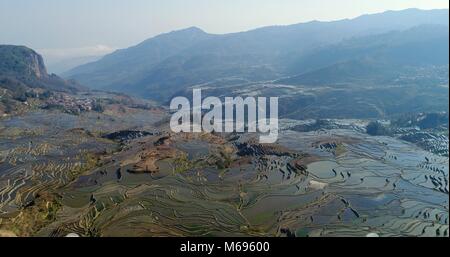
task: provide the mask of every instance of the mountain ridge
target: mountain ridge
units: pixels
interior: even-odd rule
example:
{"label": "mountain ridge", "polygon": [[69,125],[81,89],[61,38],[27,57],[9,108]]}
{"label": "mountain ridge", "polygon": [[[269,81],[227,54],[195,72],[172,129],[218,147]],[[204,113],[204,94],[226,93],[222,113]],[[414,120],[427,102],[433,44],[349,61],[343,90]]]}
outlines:
{"label": "mountain ridge", "polygon": [[[301,84],[305,85],[330,84],[338,82],[340,79],[348,82],[352,79],[351,75],[359,76],[359,80],[367,79],[365,80],[374,79],[378,82],[381,82],[374,77],[377,75],[386,75],[386,73],[394,77],[404,73],[406,68],[419,67],[448,65],[449,62],[448,53],[449,38],[448,27],[439,25],[422,25],[403,31],[395,31],[375,36],[369,36],[347,41],[321,49],[304,58],[301,62],[296,65],[296,70],[305,70],[306,72],[284,79],[278,80],[277,83],[293,85],[297,85]],[[346,72],[350,66],[350,71],[360,70],[364,72],[361,75],[356,72],[353,74]],[[334,69],[335,75],[324,79],[330,71]]]}
{"label": "mountain ridge", "polygon": [[[206,83],[214,79],[234,78],[251,81],[273,80],[282,77],[295,75],[301,73],[294,67],[298,61],[318,48],[335,44],[347,39],[380,34],[398,30],[405,30],[416,26],[430,23],[440,25],[448,26],[448,9],[428,10],[408,9],[401,11],[388,11],[384,13],[365,15],[352,19],[327,22],[321,22],[317,21],[290,25],[264,27],[248,31],[226,34],[209,34],[198,28],[194,27],[183,30],[169,32],[146,40],[135,46],[117,51],[110,55],[105,56],[102,60],[78,67],[66,74],[67,78],[73,78],[92,88],[119,91],[152,99],[164,101],[180,89],[198,84]],[[108,61],[107,65],[103,64]]]}

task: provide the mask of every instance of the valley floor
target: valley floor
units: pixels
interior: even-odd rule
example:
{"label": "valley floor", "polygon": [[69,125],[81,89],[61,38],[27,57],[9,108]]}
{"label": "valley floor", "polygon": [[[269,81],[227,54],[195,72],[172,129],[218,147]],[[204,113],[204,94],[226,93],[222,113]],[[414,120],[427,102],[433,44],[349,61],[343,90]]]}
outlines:
{"label": "valley floor", "polygon": [[53,110],[39,110],[0,121],[0,232],[4,235],[33,236],[64,236],[70,233],[76,233],[81,236],[365,236],[371,232],[381,236],[448,236],[449,199],[448,194],[448,158],[430,153],[410,143],[391,137],[373,137],[352,128],[321,129],[307,132],[296,132],[286,125],[276,145],[259,145],[252,134],[170,134],[165,121],[167,117],[163,111],[131,108],[120,114],[112,108],[102,113],[86,112],[76,115]]}

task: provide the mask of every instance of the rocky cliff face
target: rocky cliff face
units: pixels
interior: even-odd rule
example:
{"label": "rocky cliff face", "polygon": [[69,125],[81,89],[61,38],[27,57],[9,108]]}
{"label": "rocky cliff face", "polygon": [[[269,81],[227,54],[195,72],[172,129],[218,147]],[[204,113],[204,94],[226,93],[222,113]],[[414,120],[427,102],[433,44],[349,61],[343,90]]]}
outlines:
{"label": "rocky cliff face", "polygon": [[33,75],[39,78],[46,77],[48,76],[47,71],[42,58],[41,56],[37,54],[33,51],[30,55],[29,57],[31,58],[29,64],[30,69]]}
{"label": "rocky cliff face", "polygon": [[5,115],[22,113],[30,108],[29,103],[31,102],[36,103],[41,101],[45,101],[47,97],[56,92],[74,93],[83,87],[74,81],[67,81],[53,74],[49,75],[44,64],[43,58],[33,50],[23,46],[5,45],[0,45],[0,118]]}
{"label": "rocky cliff face", "polygon": [[5,45],[0,45],[0,76],[7,76],[20,77],[26,79],[43,79],[48,77],[47,71],[44,64],[43,58],[37,53],[31,49],[23,46]]}
{"label": "rocky cliff face", "polygon": [[83,87],[74,81],[68,81],[61,78],[54,74],[48,75],[42,56],[37,53],[33,50],[24,46],[6,45],[0,45],[0,88],[8,88],[9,90],[16,91],[22,88],[39,88],[60,91],[74,91]]}

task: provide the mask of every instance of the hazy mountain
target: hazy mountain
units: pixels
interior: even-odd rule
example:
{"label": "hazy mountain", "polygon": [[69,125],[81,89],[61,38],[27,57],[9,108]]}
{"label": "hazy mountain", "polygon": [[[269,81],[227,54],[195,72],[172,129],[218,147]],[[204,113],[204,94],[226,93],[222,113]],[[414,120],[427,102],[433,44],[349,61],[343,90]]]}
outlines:
{"label": "hazy mountain", "polygon": [[[215,96],[220,97],[242,95],[276,96],[280,98],[279,113],[281,117],[297,119],[324,118],[382,118],[414,112],[442,112],[448,110],[448,90],[449,36],[448,27],[444,25],[422,25],[405,30],[388,32],[382,34],[363,36],[345,40],[338,43],[320,47],[307,54],[294,58],[286,65],[289,73],[299,74],[275,81],[253,82],[216,80],[203,85],[203,96]],[[176,92],[175,95],[192,96],[192,91],[189,87]]]}
{"label": "hazy mountain", "polygon": [[48,60],[46,65],[49,71],[49,72],[57,74],[63,74],[77,67],[82,65],[100,60],[103,56],[99,56],[95,55],[93,56],[85,56],[69,58],[60,61],[54,62],[48,62]]}
{"label": "hazy mountain", "polygon": [[118,50],[102,58],[98,61],[80,66],[62,75],[76,79],[79,81],[87,83],[94,88],[103,88],[114,87],[125,83],[129,83],[129,80],[137,79],[158,63],[167,58],[195,44],[211,37],[212,36],[197,28],[193,27],[186,29],[163,34],[147,40],[135,46],[125,49]]}
{"label": "hazy mountain", "polygon": [[383,34],[364,37],[345,41],[339,44],[322,48],[300,59],[290,67],[292,73],[299,73],[301,74],[277,81],[282,84],[305,85],[334,84],[355,82],[374,83],[386,82],[396,79],[402,75],[415,75],[410,73],[416,68],[423,67],[449,65],[449,34],[448,27],[443,25],[423,25],[403,31],[396,31]]}
{"label": "hazy mountain", "polygon": [[[363,44],[372,43],[369,38],[364,42],[358,42],[357,38],[384,35],[378,39],[381,43],[373,46],[375,51],[383,47],[385,34],[392,31],[404,31],[423,24],[448,25],[448,10],[436,10],[426,11],[414,9],[401,11],[392,11],[333,22],[320,22],[316,21],[286,26],[275,26],[262,28],[245,32],[222,35],[210,35],[196,28],[192,28],[161,35],[145,41],[138,45],[106,56],[100,60],[74,69],[66,74],[67,77],[77,79],[87,86],[120,91],[158,100],[166,100],[176,92],[190,86],[222,79],[235,79],[241,81],[273,80],[283,77],[301,74],[330,66],[349,57],[358,51],[363,55],[370,47]],[[310,67],[305,60],[311,60],[313,54],[321,55],[320,51],[325,51],[326,47],[340,43],[344,44],[335,57],[321,57],[323,61],[314,59]],[[407,49],[390,47],[391,51],[396,51],[400,60]],[[372,72],[361,67],[361,74]],[[359,62],[364,59],[352,60]],[[328,76],[333,76],[332,71]]]}

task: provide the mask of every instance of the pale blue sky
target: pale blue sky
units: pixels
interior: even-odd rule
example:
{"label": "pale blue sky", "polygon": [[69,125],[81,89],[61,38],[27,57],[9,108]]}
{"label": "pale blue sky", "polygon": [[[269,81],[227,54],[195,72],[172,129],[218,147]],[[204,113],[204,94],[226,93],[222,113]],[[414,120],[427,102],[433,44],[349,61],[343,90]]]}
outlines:
{"label": "pale blue sky", "polygon": [[111,48],[121,48],[130,46],[157,34],[191,26],[197,26],[210,33],[224,33],[241,31],[268,25],[290,24],[314,20],[320,20],[324,21],[355,17],[363,14],[410,8],[432,9],[449,7],[448,0],[290,0],[0,0],[0,44],[17,44],[26,45],[35,49],[44,49],[54,51],[53,54],[64,52],[80,55],[85,52],[107,52]]}

